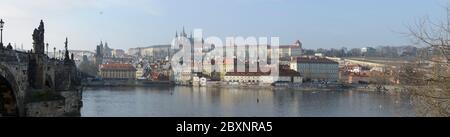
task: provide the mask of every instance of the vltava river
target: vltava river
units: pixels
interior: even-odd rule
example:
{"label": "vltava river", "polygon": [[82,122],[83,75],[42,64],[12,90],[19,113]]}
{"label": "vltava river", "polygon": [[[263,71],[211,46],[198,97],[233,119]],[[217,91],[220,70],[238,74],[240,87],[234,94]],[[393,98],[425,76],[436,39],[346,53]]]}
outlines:
{"label": "vltava river", "polygon": [[83,107],[81,111],[83,117],[192,117],[203,117],[207,116],[216,117],[232,117],[236,116],[243,117],[282,117],[289,116],[298,117],[303,116],[307,117],[350,116],[387,116],[391,117],[404,116],[415,116],[414,109],[410,102],[409,97],[405,96],[388,95],[380,93],[365,92],[357,91],[319,91],[315,92],[309,91],[276,90],[270,89],[253,89],[231,88],[211,88],[199,87],[195,88],[187,87],[161,87],[139,88],[92,88],[88,89],[83,92]]}

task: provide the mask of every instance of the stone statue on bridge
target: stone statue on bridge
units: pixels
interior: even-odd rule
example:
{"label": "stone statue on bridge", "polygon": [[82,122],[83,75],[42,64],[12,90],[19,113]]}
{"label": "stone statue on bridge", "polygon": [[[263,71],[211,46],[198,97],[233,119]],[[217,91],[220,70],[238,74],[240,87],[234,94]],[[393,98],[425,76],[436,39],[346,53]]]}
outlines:
{"label": "stone statue on bridge", "polygon": [[34,29],[34,31],[32,35],[33,39],[33,48],[36,54],[37,53],[44,54],[44,32],[45,32],[43,20],[42,19],[38,28]]}
{"label": "stone statue on bridge", "polygon": [[68,39],[66,36],[65,45],[65,56],[64,60],[67,61],[69,61],[70,60],[68,48]]}
{"label": "stone statue on bridge", "polygon": [[[32,35],[33,41],[33,48],[30,53],[26,52],[20,52],[13,50],[2,50],[2,54],[0,54],[0,116],[47,116],[80,116],[80,112],[82,104],[81,79],[78,75],[78,71],[74,62],[69,59],[69,61],[53,60],[45,56],[44,31],[44,25],[42,19],[39,26],[35,29]],[[66,39],[66,59],[69,56]],[[6,47],[12,49],[11,43]]]}

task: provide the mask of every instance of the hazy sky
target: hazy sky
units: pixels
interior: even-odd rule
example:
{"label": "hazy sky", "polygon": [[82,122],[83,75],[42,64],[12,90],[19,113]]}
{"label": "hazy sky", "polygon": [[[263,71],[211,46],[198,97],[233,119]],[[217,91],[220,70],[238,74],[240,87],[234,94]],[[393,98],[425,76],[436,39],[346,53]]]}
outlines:
{"label": "hazy sky", "polygon": [[127,49],[131,47],[146,46],[158,44],[168,44],[174,36],[176,30],[180,31],[184,25],[188,31],[198,27],[204,30],[204,36],[217,36],[223,39],[228,36],[267,36],[265,37],[276,36],[280,37],[281,44],[289,44],[298,39],[302,41],[305,48],[357,47],[385,45],[405,45],[410,44],[409,39],[398,32],[406,32],[406,24],[411,24],[417,19],[428,15],[433,18],[445,16],[443,7],[449,3],[447,0],[0,0],[0,18],[5,19],[4,43],[17,43],[18,48],[23,42],[24,48],[28,49],[32,47],[32,33],[34,28],[38,27],[40,19],[44,19],[46,31],[46,40],[52,47],[63,48],[65,37],[69,37],[69,49],[84,49],[93,51],[100,40],[107,41],[111,47],[116,48]]}

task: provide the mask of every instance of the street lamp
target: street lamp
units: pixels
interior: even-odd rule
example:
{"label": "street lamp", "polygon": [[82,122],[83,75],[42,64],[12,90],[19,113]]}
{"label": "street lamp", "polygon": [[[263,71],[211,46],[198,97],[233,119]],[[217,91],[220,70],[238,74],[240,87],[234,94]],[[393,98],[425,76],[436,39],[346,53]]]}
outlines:
{"label": "street lamp", "polygon": [[1,19],[0,20],[0,46],[4,47],[3,46],[3,44],[2,33],[4,25],[5,22]]}
{"label": "street lamp", "polygon": [[47,42],[46,45],[47,56],[49,56],[48,51],[49,53],[48,48],[49,44]]}

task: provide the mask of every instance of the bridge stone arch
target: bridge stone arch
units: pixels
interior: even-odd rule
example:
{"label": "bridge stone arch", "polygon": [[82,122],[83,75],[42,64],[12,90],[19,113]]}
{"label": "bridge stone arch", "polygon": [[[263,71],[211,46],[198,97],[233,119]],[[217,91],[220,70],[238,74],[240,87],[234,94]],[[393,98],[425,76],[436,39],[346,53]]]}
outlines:
{"label": "bridge stone arch", "polygon": [[20,108],[22,108],[18,102],[20,102],[17,97],[19,90],[16,79],[13,73],[6,67],[1,64],[0,65],[0,115],[3,116],[21,116],[23,112]]}

